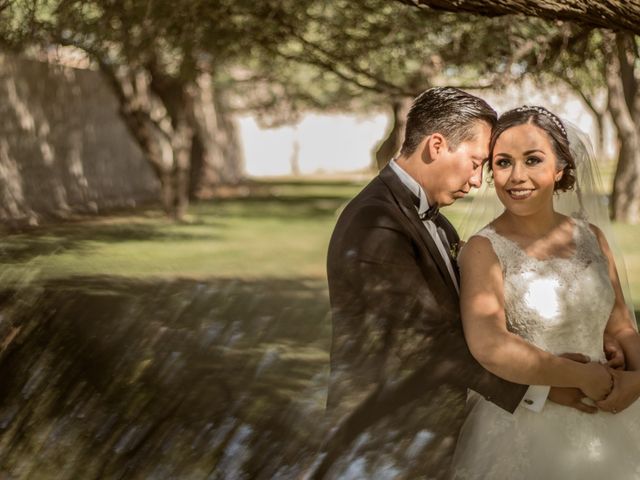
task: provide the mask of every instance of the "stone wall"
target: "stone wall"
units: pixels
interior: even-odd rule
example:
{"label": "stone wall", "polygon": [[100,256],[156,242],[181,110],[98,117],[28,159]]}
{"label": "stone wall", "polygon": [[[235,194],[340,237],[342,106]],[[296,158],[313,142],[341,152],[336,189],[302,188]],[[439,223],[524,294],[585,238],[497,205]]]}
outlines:
{"label": "stone wall", "polygon": [[0,223],[12,225],[37,224],[43,219],[64,218],[74,213],[95,213],[110,209],[132,206],[157,199],[159,187],[156,178],[119,116],[117,101],[98,72],[76,69],[21,59],[8,55],[0,55]]}

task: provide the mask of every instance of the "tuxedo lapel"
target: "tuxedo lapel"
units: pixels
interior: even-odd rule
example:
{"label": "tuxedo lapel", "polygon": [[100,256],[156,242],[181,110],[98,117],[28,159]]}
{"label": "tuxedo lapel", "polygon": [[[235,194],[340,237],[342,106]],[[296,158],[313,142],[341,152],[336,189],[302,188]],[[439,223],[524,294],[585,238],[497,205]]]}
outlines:
{"label": "tuxedo lapel", "polygon": [[407,218],[414,229],[418,236],[426,247],[437,266],[440,274],[445,282],[455,295],[457,295],[457,291],[446,265],[445,261],[431,236],[420,219],[412,199],[411,194],[408,190],[402,183],[394,171],[388,165],[380,172],[379,177],[389,189],[403,213]]}
{"label": "tuxedo lapel", "polygon": [[437,216],[434,222],[438,230],[443,241],[447,247],[449,258],[459,286],[460,283],[460,274],[456,258],[458,248],[460,240],[458,235],[453,225],[441,214]]}

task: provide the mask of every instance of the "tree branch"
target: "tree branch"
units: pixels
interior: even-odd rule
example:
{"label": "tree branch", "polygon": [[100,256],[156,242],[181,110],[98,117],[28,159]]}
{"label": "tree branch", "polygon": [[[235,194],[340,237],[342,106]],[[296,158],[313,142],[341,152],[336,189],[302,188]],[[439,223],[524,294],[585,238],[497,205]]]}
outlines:
{"label": "tree branch", "polygon": [[583,89],[572,80],[565,75],[561,75],[560,79],[571,88],[574,93],[578,94],[588,108],[595,116],[604,115],[595,105],[592,99],[585,94]]}
{"label": "tree branch", "polygon": [[385,94],[402,94],[411,95],[411,92],[405,92],[398,87],[394,87],[392,91],[382,87],[376,81],[372,84],[367,84],[358,79],[354,72],[344,73],[338,69],[338,65],[315,57],[302,57],[285,53],[277,49],[272,49],[269,47],[265,47],[268,51],[285,59],[302,64],[308,64],[316,66],[332,73],[343,80],[351,83],[362,89]]}
{"label": "tree branch", "polygon": [[619,61],[619,56],[616,51],[617,50],[616,39],[612,33],[605,36],[605,41],[603,47],[604,58],[606,59],[605,72],[605,78],[608,89],[608,103],[611,114],[620,136],[632,137],[635,132],[635,125],[632,116],[625,98],[623,83],[621,77],[621,67]]}
{"label": "tree branch", "polygon": [[621,30],[625,30],[640,35],[640,3],[633,1],[610,0],[606,1],[574,0],[553,1],[547,0],[513,0],[509,1],[501,0],[394,0],[414,7],[457,12],[466,12],[491,17],[501,16],[511,14],[522,14],[552,20],[566,20],[592,27]]}
{"label": "tree branch", "polygon": [[373,82],[375,88],[380,91],[392,92],[398,94],[402,94],[406,93],[402,88],[374,75],[369,72],[357,67],[356,65],[342,62],[342,59],[337,57],[331,52],[324,48],[308,40],[298,33],[294,27],[281,22],[281,24],[293,38],[297,39],[303,46],[307,47],[310,54],[316,58],[323,57],[327,60],[322,62],[327,65],[331,65],[331,63],[338,65],[342,63],[343,68],[353,71],[352,77],[361,76]]}

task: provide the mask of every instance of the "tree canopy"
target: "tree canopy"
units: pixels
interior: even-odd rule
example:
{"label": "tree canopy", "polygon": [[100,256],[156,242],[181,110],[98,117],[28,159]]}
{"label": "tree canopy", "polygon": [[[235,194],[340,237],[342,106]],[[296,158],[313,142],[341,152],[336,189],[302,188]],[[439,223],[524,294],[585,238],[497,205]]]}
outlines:
{"label": "tree canopy", "polygon": [[[234,137],[230,112],[251,112],[268,125],[295,121],[303,110],[323,110],[384,108],[393,115],[394,126],[379,151],[378,163],[383,165],[398,148],[409,99],[432,85],[454,85],[469,89],[498,88],[530,76],[547,84],[558,82],[570,86],[590,109],[601,126],[606,109],[598,100],[604,91],[613,92],[604,72],[612,59],[620,60],[626,104],[635,112],[637,102],[631,101],[638,83],[637,46],[635,41],[620,42],[599,33],[594,27],[613,26],[633,32],[637,27],[637,6],[627,2],[588,2],[577,0],[565,2],[494,2],[426,0],[365,0],[357,3],[346,0],[266,0],[258,3],[245,0],[179,0],[173,3],[129,0],[92,1],[66,0],[27,0],[9,3],[1,12],[0,38],[6,46],[19,51],[56,45],[72,45],[86,52],[109,80],[121,103],[121,113],[164,184],[180,186],[181,195],[168,194],[165,204],[184,204],[185,177],[199,163],[192,152],[205,151],[206,163],[218,165],[214,178],[225,178],[224,157],[239,163],[231,147]],[[218,115],[216,124],[226,128],[207,132],[197,107],[208,98]],[[626,55],[611,54],[607,48],[626,50]],[[628,138],[627,122],[616,122]]]}

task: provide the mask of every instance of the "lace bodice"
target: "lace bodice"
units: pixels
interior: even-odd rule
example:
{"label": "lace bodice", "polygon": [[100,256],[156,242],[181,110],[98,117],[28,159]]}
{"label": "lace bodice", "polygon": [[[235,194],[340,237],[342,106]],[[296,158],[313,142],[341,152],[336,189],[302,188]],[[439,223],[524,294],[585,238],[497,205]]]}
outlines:
{"label": "lace bodice", "polygon": [[572,218],[574,223],[573,235],[576,248],[575,252],[570,258],[553,258],[541,260],[530,256],[515,242],[500,235],[489,225],[476,234],[489,239],[502,267],[504,283],[505,312],[509,329],[542,349],[557,354],[577,352],[587,355],[593,360],[604,360],[602,345],[603,333],[613,307],[615,295],[608,274],[608,263],[591,228],[584,220]]}

